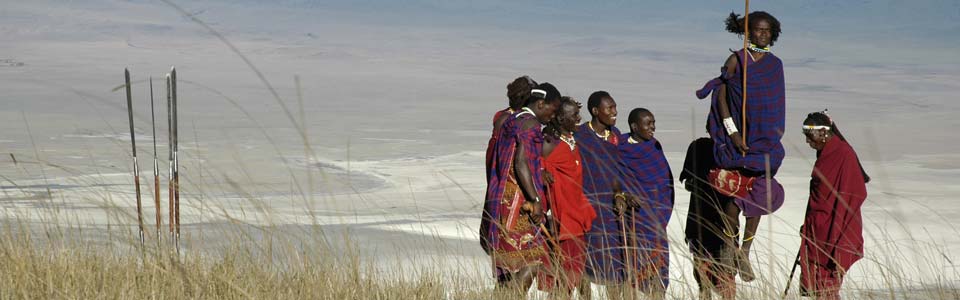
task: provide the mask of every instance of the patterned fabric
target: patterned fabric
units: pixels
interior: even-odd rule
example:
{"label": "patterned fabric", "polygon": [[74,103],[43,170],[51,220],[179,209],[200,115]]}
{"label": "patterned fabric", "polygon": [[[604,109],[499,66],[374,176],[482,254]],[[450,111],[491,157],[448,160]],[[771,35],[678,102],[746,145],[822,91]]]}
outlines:
{"label": "patterned fabric", "polygon": [[672,213],[674,201],[673,176],[669,165],[659,142],[655,139],[634,144],[629,142],[629,134],[624,134],[620,139],[621,143],[618,147],[625,163],[636,179],[640,190],[639,196],[643,205],[635,210],[633,219],[637,242],[637,257],[649,259],[639,263],[656,270],[657,272],[649,276],[658,275],[664,287],[668,286],[669,280],[669,249],[666,228]]}
{"label": "patterned fabric", "polygon": [[[492,168],[493,160],[492,160],[495,149],[495,145],[498,138],[502,130],[500,129],[504,126],[494,127],[490,139],[489,139],[485,157],[485,164],[487,172],[487,178],[488,182],[491,175],[490,176],[490,171]],[[496,125],[496,121],[501,118],[505,114],[509,114],[512,112],[508,107],[507,109],[501,110],[495,113],[492,121],[493,125]]]}
{"label": "patterned fabric", "polygon": [[811,175],[809,204],[801,234],[802,239],[800,261],[802,282],[809,291],[838,289],[843,275],[851,266],[863,256],[862,218],[861,207],[868,196],[863,175],[857,155],[849,144],[837,136],[828,141],[820,152]]}
{"label": "patterned fabric", "polygon": [[541,165],[541,158],[543,137],[539,126],[534,126],[528,129],[522,129],[523,122],[536,118],[532,114],[520,112],[514,115],[504,123],[499,137],[496,142],[485,205],[489,214],[484,216],[488,222],[487,231],[482,235],[487,241],[494,264],[498,272],[515,272],[526,266],[548,263],[545,241],[537,224],[519,212],[525,198],[514,176],[515,172],[513,163],[519,144],[527,158],[537,196],[544,199]]}
{"label": "patterned fabric", "polygon": [[[746,113],[747,125],[745,130],[741,123],[742,95],[742,65],[743,49],[736,52],[738,67],[733,74],[728,73],[724,67],[720,76],[706,83],[696,94],[698,98],[703,99],[712,93],[712,105],[707,121],[710,134],[714,142],[714,157],[719,167],[726,169],[745,169],[763,174],[766,169],[765,157],[769,155],[770,171],[775,175],[781,164],[785,154],[781,140],[785,127],[785,91],[782,61],[772,53],[767,53],[757,62],[747,59],[747,84],[748,94]],[[720,87],[725,82],[727,87],[727,98],[731,115],[738,129],[746,134],[749,150],[745,156],[740,153],[728,136],[722,122],[718,104]]]}
{"label": "patterned fabric", "polygon": [[[511,110],[512,109],[508,108],[496,112],[491,123],[494,125],[491,137],[489,139],[485,157],[485,167],[486,179],[488,183],[488,189],[494,162],[493,159],[495,150],[495,146],[501,132],[502,124],[498,128],[496,125],[497,120],[506,114],[510,114]],[[491,216],[490,207],[485,201],[482,214],[479,233],[481,246],[483,250],[489,254],[490,249],[486,238],[483,238],[490,229],[490,220],[487,216]],[[485,199],[489,199],[489,195],[485,195]]]}
{"label": "patterned fabric", "polygon": [[[624,163],[615,141],[619,140],[620,133],[617,128],[611,127],[611,141],[603,140],[596,135],[594,131],[586,124],[579,127],[575,135],[583,162],[583,170],[584,174],[583,185],[584,192],[596,211],[597,216],[586,235],[588,257],[586,273],[592,281],[601,284],[619,284],[625,282],[629,270],[647,274],[636,278],[648,278],[652,272],[654,276],[657,270],[642,269],[647,265],[640,265],[646,260],[642,257],[637,260],[637,251],[624,251],[624,231],[633,231],[635,223],[630,222],[622,223],[619,215],[613,211],[613,203],[614,187],[619,185],[623,192],[635,195],[639,194],[640,189],[635,178]],[[632,214],[628,211],[625,218],[629,218]],[[631,267],[627,262],[628,258],[633,263]],[[632,243],[632,236],[627,243]],[[633,215],[640,215],[634,211]]]}
{"label": "patterned fabric", "polygon": [[735,202],[745,217],[751,217],[767,215],[771,214],[779,209],[783,204],[785,197],[785,193],[783,187],[776,178],[769,178],[769,182],[765,175],[756,178],[753,183],[749,193],[745,198],[734,198]]}

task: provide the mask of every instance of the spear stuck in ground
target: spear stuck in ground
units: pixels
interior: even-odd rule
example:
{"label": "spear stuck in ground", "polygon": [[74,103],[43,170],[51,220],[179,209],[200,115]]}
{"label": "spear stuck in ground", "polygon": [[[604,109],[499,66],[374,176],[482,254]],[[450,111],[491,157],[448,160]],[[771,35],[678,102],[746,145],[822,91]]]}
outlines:
{"label": "spear stuck in ground", "polygon": [[177,94],[177,86],[176,71],[175,67],[171,67],[170,75],[172,119],[172,151],[173,163],[172,171],[173,189],[175,232],[175,240],[177,249],[179,250],[180,242],[180,216],[179,181],[178,139],[178,111],[177,107],[178,103]]}
{"label": "spear stuck in ground", "polygon": [[140,243],[142,247],[144,240],[144,230],[142,214],[142,207],[138,165],[136,151],[134,126],[133,115],[130,76],[128,69],[125,69],[124,73],[125,79],[126,98],[128,111],[128,116],[131,140],[132,153],[133,161],[134,181],[136,193],[137,214]]}
{"label": "spear stuck in ground", "polygon": [[154,184],[154,192],[153,194],[154,198],[156,222],[156,232],[158,244],[161,240],[162,215],[160,201],[160,192],[159,169],[157,155],[156,130],[153,83],[151,76],[149,79],[150,100],[151,106],[151,120],[153,136],[153,162]]}
{"label": "spear stuck in ground", "polygon": [[166,102],[168,126],[168,204],[168,219],[169,231],[172,235],[174,226],[173,201],[173,187],[172,183],[173,165],[172,136],[172,117],[171,106],[170,83],[170,75],[169,73],[165,75],[166,91]]}

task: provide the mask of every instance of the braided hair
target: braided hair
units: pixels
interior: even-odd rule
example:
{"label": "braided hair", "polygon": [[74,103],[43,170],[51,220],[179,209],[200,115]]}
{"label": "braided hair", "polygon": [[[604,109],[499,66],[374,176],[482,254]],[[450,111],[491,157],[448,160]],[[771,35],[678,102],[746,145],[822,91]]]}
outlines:
{"label": "braided hair", "polygon": [[[749,20],[751,28],[760,21],[763,20],[767,21],[770,26],[770,46],[773,46],[777,40],[781,32],[781,26],[779,21],[775,17],[764,11],[754,11],[749,14]],[[743,25],[745,19],[732,11],[725,21],[726,29],[729,32],[741,35],[745,34],[745,28]]]}
{"label": "braided hair", "polygon": [[521,109],[526,103],[529,97],[531,91],[537,84],[533,79],[525,75],[515,79],[515,80],[507,85],[507,96],[509,100],[509,107],[515,110]]}
{"label": "braided hair", "polygon": [[[850,143],[841,133],[835,122],[827,115],[826,110],[823,111],[815,112],[808,114],[803,124],[805,125],[824,126],[828,126],[830,129],[830,133],[836,137],[839,138],[845,142]],[[868,183],[871,179],[864,169],[858,158],[857,158],[865,183]]]}

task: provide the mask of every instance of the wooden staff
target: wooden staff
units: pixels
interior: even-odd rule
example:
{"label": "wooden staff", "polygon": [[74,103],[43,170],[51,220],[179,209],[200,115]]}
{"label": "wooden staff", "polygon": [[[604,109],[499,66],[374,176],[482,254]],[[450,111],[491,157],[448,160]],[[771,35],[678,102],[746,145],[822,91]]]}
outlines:
{"label": "wooden staff", "polygon": [[[744,32],[743,44],[744,44],[743,48],[744,52],[742,62],[743,60],[742,85],[742,93],[741,126],[742,128],[741,137],[743,145],[746,145],[747,128],[746,127],[747,91],[747,67],[748,63],[747,59],[747,55],[750,55],[748,42],[749,38],[749,0],[745,0]],[[746,151],[741,151],[742,155],[746,155]]]}
{"label": "wooden staff", "polygon": [[[550,232],[543,222],[534,222],[539,224],[540,229],[544,232],[547,239],[555,249],[555,253],[560,251],[560,246],[557,240],[555,240]],[[549,211],[552,211],[550,188],[550,184],[544,184],[544,188],[545,200]],[[532,223],[534,220],[531,215],[530,219]],[[555,229],[552,225],[550,229]],[[555,217],[554,222],[557,222]],[[543,220],[546,220],[545,216]]]}
{"label": "wooden staff", "polygon": [[[792,280],[795,274],[797,267],[800,263],[800,257],[802,249],[802,246],[798,251],[796,258],[795,258],[793,266],[787,281],[785,289],[782,295],[781,299],[785,299],[788,295]],[[802,232],[802,227],[801,230]]]}
{"label": "wooden staff", "polygon": [[627,247],[629,243],[628,231],[626,230],[625,217],[625,212],[621,211],[619,214],[621,228],[622,238],[622,249],[624,258],[624,262],[627,266],[626,271],[627,275],[624,279],[628,286],[630,285],[631,279],[635,274],[635,264],[629,252],[631,250]]}
{"label": "wooden staff", "polygon": [[134,179],[136,194],[137,214],[139,231],[139,235],[141,246],[144,244],[144,238],[142,212],[141,194],[139,176],[139,172],[136,152],[134,126],[132,104],[132,100],[130,79],[130,75],[127,68],[124,72],[125,76],[125,81],[126,97],[128,112],[129,123],[134,171]]}
{"label": "wooden staff", "polygon": [[[638,250],[639,248],[637,241],[636,228],[636,223],[635,210],[630,210],[631,236],[630,234],[631,242],[631,247]],[[634,273],[634,286],[639,289],[639,277]],[[640,259],[635,257],[635,261]],[[639,273],[639,270],[636,271]],[[649,263],[649,257],[648,260]]]}

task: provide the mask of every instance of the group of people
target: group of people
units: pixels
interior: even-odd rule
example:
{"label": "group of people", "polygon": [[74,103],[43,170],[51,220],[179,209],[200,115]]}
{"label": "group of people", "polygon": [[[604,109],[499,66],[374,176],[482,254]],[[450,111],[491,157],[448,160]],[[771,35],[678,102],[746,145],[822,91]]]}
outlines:
{"label": "group of people", "polygon": [[[590,299],[590,283],[604,285],[611,299],[664,298],[669,281],[669,248],[666,230],[674,205],[674,177],[659,141],[655,138],[656,118],[648,108],[634,108],[628,115],[629,132],[623,133],[616,127],[617,103],[609,92],[597,91],[588,96],[586,108],[591,120],[581,124],[582,103],[563,95],[554,85],[522,76],[507,85],[509,107],[496,113],[486,155],[487,188],[480,230],[481,246],[490,255],[498,287],[524,292],[537,280],[538,287],[557,298],[571,298],[576,290],[582,299]],[[715,291],[724,299],[736,298],[735,276],[747,282],[754,280],[749,255],[761,216],[773,213],[784,203],[784,188],[775,178],[785,154],[781,139],[785,129],[785,94],[782,62],[768,50],[780,36],[780,23],[770,14],[758,11],[749,14],[749,23],[732,13],[725,23],[728,31],[742,35],[748,30],[749,46],[730,54],[719,75],[695,93],[700,100],[710,96],[711,107],[705,126],[710,138],[700,138],[690,143],[679,180],[691,196],[684,235],[694,259],[694,275],[699,285],[701,299],[711,299]],[[843,275],[863,254],[861,210],[869,180],[855,153],[826,111],[809,114],[801,130],[818,155],[811,178],[809,203],[801,232],[802,244],[798,256],[802,295],[838,300]],[[746,218],[742,235],[739,222],[741,213]]]}

